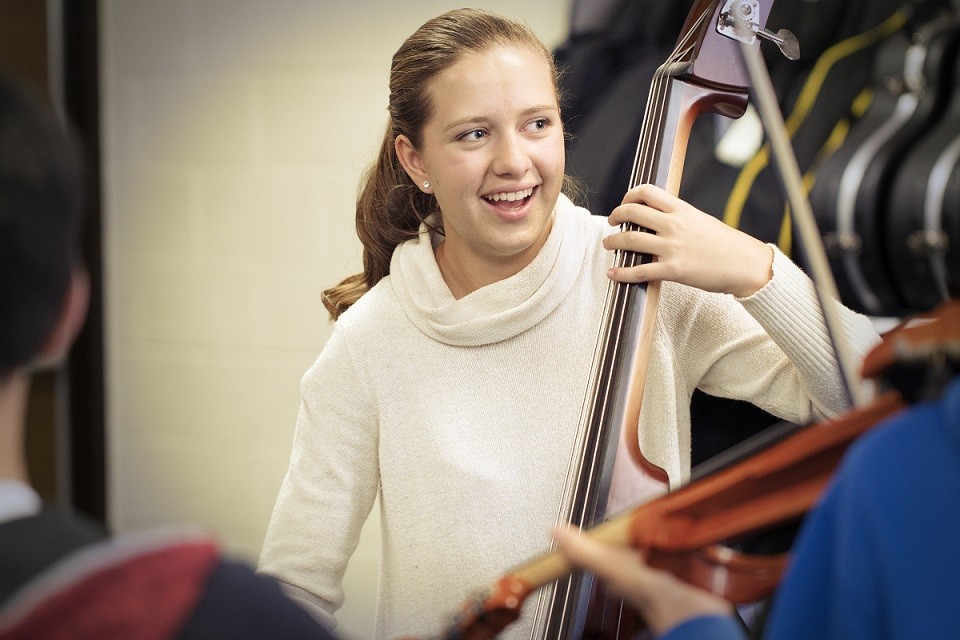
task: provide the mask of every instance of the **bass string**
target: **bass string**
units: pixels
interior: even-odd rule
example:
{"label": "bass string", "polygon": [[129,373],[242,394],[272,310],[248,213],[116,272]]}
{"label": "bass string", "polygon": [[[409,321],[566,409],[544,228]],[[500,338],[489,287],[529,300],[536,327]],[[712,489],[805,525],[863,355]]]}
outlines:
{"label": "bass string", "polygon": [[[591,502],[590,496],[596,489],[595,482],[598,467],[602,464],[603,458],[608,400],[613,379],[613,366],[620,348],[620,340],[627,317],[627,297],[628,285],[618,282],[612,284],[611,312],[601,345],[598,363],[600,368],[596,373],[597,382],[592,395],[593,404],[588,421],[593,430],[584,443],[586,447],[579,459],[578,476],[582,496],[580,500],[572,499],[571,504],[570,522],[581,525],[588,519]],[[661,138],[658,130],[662,125],[665,110],[662,99],[665,94],[666,76],[662,66],[655,74],[653,84],[653,99],[649,100],[639,147],[635,163],[640,165],[640,175],[649,175],[651,170],[648,166],[653,155],[651,148]],[[624,255],[633,252],[617,252]]]}
{"label": "bass string", "polygon": [[[585,412],[589,403],[588,417],[581,421],[561,502],[561,509],[557,521],[558,525],[571,523],[582,526],[589,516],[587,510],[592,501],[591,494],[596,490],[595,481],[597,468],[602,462],[602,452],[610,386],[612,382],[612,367],[620,348],[620,338],[626,317],[628,284],[612,281],[608,290],[601,335],[594,358],[594,367],[591,386],[585,399]],[[705,10],[680,39],[666,62],[655,71],[631,173],[630,188],[651,181],[655,167],[656,151],[661,142],[667,111],[666,97],[671,76],[670,67],[692,54],[697,31],[712,12]],[[616,251],[613,263],[618,266],[633,266],[642,257],[632,252]],[[572,604],[568,591],[560,614],[566,619]],[[539,613],[545,604],[542,597],[537,607]]]}
{"label": "bass string", "polygon": [[[596,489],[594,481],[597,469],[602,462],[607,408],[607,400],[612,382],[612,367],[620,348],[620,338],[627,317],[628,283],[613,282],[608,292],[609,315],[604,324],[603,338],[598,344],[598,353],[594,356],[598,367],[594,375],[594,385],[588,397],[597,401],[590,410],[574,450],[581,453],[574,456],[575,472],[569,474],[562,501],[563,511],[558,519],[558,524],[571,523],[582,525],[587,519],[592,494]],[[704,11],[679,41],[665,63],[655,71],[631,173],[630,188],[652,180],[657,150],[661,142],[667,110],[666,96],[671,76],[669,69],[692,53],[696,34],[711,12]],[[642,256],[634,252],[616,251],[614,262],[618,266],[635,266]],[[635,225],[629,225],[628,230],[636,230]]]}

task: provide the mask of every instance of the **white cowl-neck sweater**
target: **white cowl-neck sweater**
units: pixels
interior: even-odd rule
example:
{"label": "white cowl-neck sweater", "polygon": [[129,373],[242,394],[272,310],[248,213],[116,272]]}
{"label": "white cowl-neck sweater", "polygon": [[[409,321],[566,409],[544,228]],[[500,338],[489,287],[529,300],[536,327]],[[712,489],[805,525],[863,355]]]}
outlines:
{"label": "white cowl-neck sweater", "polygon": [[[606,292],[611,252],[602,249],[601,238],[616,229],[561,196],[547,242],[533,262],[516,275],[455,300],[441,277],[427,230],[394,250],[390,273],[339,318],[328,343],[301,381],[302,400],[290,464],[269,524],[259,569],[280,579],[287,592],[332,625],[332,614],[343,602],[341,578],[379,491],[382,538],[376,628],[377,638],[426,637],[441,630],[465,599],[516,565],[548,549],[582,406]],[[690,397],[695,387],[715,395],[745,399],[788,420],[803,423],[843,409],[839,375],[808,278],[776,249],[773,279],[747,300],[669,283],[662,287],[639,428],[640,446],[650,461],[666,470],[674,487],[684,480],[690,469]],[[868,319],[843,309],[844,329],[861,357],[879,338]],[[503,637],[527,640],[532,616],[528,608]],[[639,504],[651,495],[625,497]]]}

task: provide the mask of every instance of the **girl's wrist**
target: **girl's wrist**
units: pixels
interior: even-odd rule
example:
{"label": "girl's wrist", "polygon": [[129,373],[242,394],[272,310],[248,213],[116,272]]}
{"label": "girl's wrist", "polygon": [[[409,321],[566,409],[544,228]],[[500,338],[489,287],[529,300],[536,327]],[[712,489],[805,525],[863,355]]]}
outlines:
{"label": "girl's wrist", "polygon": [[755,250],[751,252],[751,258],[745,262],[744,280],[737,290],[730,292],[738,298],[748,298],[762,289],[773,278],[773,269],[774,253],[772,247],[757,240]]}

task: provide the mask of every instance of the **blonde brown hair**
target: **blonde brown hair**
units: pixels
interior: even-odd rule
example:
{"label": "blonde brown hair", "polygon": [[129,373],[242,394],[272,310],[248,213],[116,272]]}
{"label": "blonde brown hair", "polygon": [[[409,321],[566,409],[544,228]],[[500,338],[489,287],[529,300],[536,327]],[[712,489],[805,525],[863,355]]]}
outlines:
{"label": "blonde brown hair", "polygon": [[[397,135],[405,135],[416,149],[422,144],[422,129],[432,115],[428,84],[438,74],[456,63],[466,54],[481,52],[496,46],[514,46],[526,48],[542,55],[547,62],[557,88],[557,73],[551,53],[529,28],[515,21],[484,11],[473,9],[458,9],[443,14],[426,22],[402,44],[393,57],[390,74],[389,118],[377,159],[366,171],[362,179],[356,209],[356,230],[363,246],[363,272],[349,276],[335,286],[323,291],[323,301],[333,321],[389,272],[392,253],[399,244],[416,236],[421,224],[431,213],[439,213],[435,199],[418,188],[405,172],[396,155],[394,144]],[[442,233],[442,220],[437,216],[437,232]]]}

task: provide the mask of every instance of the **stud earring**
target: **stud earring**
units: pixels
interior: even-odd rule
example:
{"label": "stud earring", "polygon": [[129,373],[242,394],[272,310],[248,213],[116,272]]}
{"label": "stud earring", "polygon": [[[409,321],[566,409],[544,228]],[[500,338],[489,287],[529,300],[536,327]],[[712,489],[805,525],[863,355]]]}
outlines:
{"label": "stud earring", "polygon": [[422,185],[424,189],[429,189],[431,184],[429,180],[425,180],[422,184]]}

